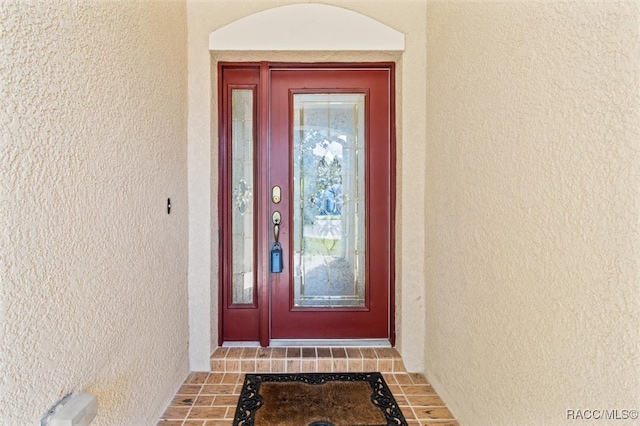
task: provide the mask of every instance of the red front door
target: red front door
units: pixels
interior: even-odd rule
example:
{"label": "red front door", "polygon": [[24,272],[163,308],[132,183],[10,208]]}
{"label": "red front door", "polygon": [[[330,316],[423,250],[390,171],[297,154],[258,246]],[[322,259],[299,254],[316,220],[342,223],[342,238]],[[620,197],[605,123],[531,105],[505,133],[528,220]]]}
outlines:
{"label": "red front door", "polygon": [[[346,66],[234,65],[221,65],[221,237],[221,341],[258,340],[265,346],[273,339],[393,339],[393,208],[394,202],[393,69],[390,65]],[[281,269],[271,261],[275,249],[281,250]]]}

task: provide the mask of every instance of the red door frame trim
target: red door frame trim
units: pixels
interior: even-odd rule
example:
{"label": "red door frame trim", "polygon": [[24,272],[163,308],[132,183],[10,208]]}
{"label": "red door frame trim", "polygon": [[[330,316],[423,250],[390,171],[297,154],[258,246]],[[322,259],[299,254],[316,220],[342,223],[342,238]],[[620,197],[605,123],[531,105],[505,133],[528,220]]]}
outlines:
{"label": "red door frame trim", "polygon": [[[223,249],[226,243],[223,230],[226,225],[229,200],[224,197],[229,192],[222,190],[224,185],[228,185],[228,167],[222,161],[227,158],[227,143],[222,143],[223,138],[227,138],[226,111],[222,94],[224,89],[223,78],[223,69],[232,67],[243,68],[259,68],[260,77],[257,89],[256,136],[256,148],[270,143],[269,136],[269,71],[274,68],[308,69],[329,68],[357,69],[376,68],[388,68],[390,72],[389,90],[390,110],[389,156],[391,165],[389,175],[391,192],[390,197],[390,230],[389,265],[390,271],[389,294],[389,338],[391,346],[395,346],[396,337],[395,322],[395,279],[396,211],[396,117],[395,94],[395,62],[357,63],[320,63],[240,62],[218,62],[218,172],[219,176],[218,199],[218,220],[219,226],[218,257],[220,270],[218,277],[219,308],[218,313],[218,346],[224,344],[223,327],[223,307],[226,303],[224,295],[225,278]],[[259,319],[259,341],[261,346],[265,347],[269,345],[271,332],[270,321],[270,292],[269,285],[258,285],[257,304]],[[256,244],[268,244],[270,224],[267,215],[257,215],[256,224]],[[268,179],[260,179],[260,196],[256,195],[256,212],[270,204],[270,191]],[[258,283],[269,283],[268,260],[266,256],[256,256],[256,269],[262,273],[256,279]],[[265,177],[267,172],[268,158],[259,158],[255,170],[256,176]]]}
{"label": "red door frame trim", "polygon": [[[259,340],[262,347],[269,347],[270,337],[270,289],[269,268],[267,256],[263,256],[257,261],[261,263],[261,269],[262,273],[261,277],[263,285],[259,286]],[[270,141],[269,135],[270,131],[268,124],[269,122],[269,110],[268,106],[269,98],[269,66],[267,62],[260,63],[259,99],[258,110],[259,128],[258,134],[259,142],[259,146],[265,145],[270,146]],[[260,163],[259,175],[261,184],[262,197],[258,198],[262,201],[259,212],[268,209],[270,202],[270,196],[269,179],[264,177],[270,172],[267,167],[271,158],[264,158]],[[269,234],[267,230],[272,228],[267,215],[261,215],[258,220],[259,232],[261,234],[260,243],[267,244],[269,240]],[[271,150],[268,147],[267,152],[270,157]]]}

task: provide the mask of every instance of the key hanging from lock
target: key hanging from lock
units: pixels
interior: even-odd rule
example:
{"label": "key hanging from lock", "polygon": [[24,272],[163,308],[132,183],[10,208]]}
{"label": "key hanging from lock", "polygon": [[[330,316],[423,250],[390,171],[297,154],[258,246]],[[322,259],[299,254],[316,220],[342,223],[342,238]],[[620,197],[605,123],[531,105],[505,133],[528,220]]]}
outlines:
{"label": "key hanging from lock", "polygon": [[270,273],[282,273],[283,269],[282,248],[280,242],[275,242],[272,246],[270,257]]}
{"label": "key hanging from lock", "polygon": [[279,231],[281,220],[281,216],[280,212],[276,211],[272,213],[272,221],[274,225],[274,242],[271,249],[270,256],[270,273],[281,273],[283,270],[283,260],[282,247],[279,241]]}

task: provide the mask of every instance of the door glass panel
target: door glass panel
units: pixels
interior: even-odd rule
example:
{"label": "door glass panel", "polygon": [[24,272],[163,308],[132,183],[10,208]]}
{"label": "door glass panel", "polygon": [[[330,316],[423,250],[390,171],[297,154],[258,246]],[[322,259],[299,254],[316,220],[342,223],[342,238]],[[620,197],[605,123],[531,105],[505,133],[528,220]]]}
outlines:
{"label": "door glass panel", "polygon": [[253,107],[253,90],[241,89],[233,89],[232,94],[232,127],[231,131],[232,149],[232,251],[233,255],[232,276],[232,304],[252,304],[254,295],[254,242],[253,238],[254,228],[253,189],[254,176],[253,171],[254,138]]}
{"label": "door glass panel", "polygon": [[360,93],[344,93],[322,94],[294,94],[293,129],[293,143],[294,197],[293,201],[294,233],[293,239],[294,261],[294,307],[365,307],[365,215],[365,192],[364,171],[365,167],[364,120],[365,95]]}

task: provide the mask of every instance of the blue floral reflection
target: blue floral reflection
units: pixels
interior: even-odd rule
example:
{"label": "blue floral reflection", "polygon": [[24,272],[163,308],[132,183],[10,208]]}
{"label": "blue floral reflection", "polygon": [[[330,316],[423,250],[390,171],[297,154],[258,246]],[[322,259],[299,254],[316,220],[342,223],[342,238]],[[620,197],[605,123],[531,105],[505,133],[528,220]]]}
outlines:
{"label": "blue floral reflection", "polygon": [[323,216],[328,215],[340,215],[342,210],[343,201],[342,196],[342,184],[334,184],[323,191],[317,199],[315,204],[319,211],[319,215]]}

